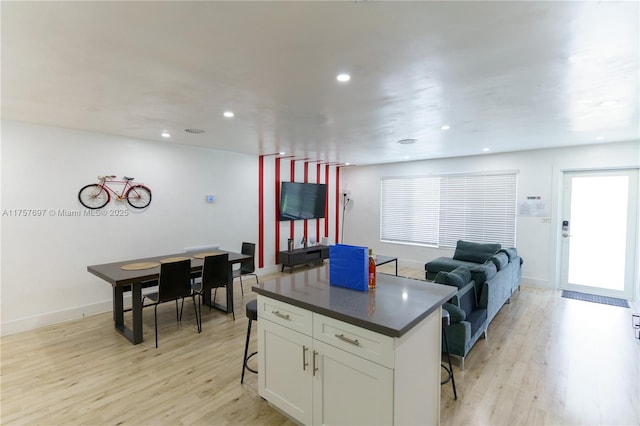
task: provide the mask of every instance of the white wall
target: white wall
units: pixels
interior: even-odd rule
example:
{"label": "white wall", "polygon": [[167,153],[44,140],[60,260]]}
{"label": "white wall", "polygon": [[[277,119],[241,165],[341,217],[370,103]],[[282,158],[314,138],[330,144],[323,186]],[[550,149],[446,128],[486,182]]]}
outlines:
{"label": "white wall", "polygon": [[[425,262],[440,256],[452,256],[453,250],[385,243],[380,242],[379,233],[380,178],[390,176],[406,176],[453,173],[514,170],[518,172],[518,199],[528,196],[540,196],[551,204],[550,216],[546,221],[541,217],[519,216],[517,220],[517,249],[524,259],[523,272],[523,283],[550,288],[558,288],[558,273],[557,250],[561,220],[559,211],[562,171],[598,168],[636,167],[640,165],[640,141],[622,143],[602,144],[568,148],[549,149],[501,154],[389,164],[373,166],[346,168],[343,173],[344,186],[351,190],[352,204],[347,209],[345,220],[345,243],[374,247],[376,253],[399,256],[401,263],[423,269]],[[638,292],[638,273],[636,272],[636,296]]]}
{"label": "white wall", "polygon": [[[185,248],[215,243],[226,249],[239,251],[242,241],[257,241],[257,157],[169,143],[155,143],[73,130],[2,121],[2,193],[1,304],[2,335],[111,309],[111,286],[86,271],[88,265],[180,252]],[[71,217],[59,215],[59,210],[85,212],[77,199],[79,189],[103,174],[128,175],[149,186],[153,192],[153,199],[146,211],[138,212],[113,200],[104,210],[127,210],[127,217]],[[14,217],[11,212],[17,209],[45,209],[43,217]],[[205,194],[214,194],[215,201],[212,205],[205,202]]]}

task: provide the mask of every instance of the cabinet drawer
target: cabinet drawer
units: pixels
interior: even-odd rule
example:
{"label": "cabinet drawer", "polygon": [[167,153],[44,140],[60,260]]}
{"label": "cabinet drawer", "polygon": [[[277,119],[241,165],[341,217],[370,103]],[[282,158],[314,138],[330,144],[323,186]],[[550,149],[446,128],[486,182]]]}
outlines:
{"label": "cabinet drawer", "polygon": [[390,337],[356,326],[318,314],[313,314],[313,337],[316,339],[365,359],[367,359],[386,367],[393,368],[394,362],[394,339]]}
{"label": "cabinet drawer", "polygon": [[263,296],[258,295],[258,320],[265,319],[310,336],[312,335],[312,313],[307,310]]}

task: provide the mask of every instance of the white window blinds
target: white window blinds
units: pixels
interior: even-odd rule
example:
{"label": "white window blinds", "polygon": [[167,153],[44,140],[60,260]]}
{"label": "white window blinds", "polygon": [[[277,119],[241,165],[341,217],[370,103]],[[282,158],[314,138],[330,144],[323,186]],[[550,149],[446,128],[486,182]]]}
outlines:
{"label": "white window blinds", "polygon": [[454,247],[459,239],[477,242],[495,242],[507,247],[515,247],[517,173],[513,172],[504,173],[385,178],[381,179],[381,215],[380,226],[381,240],[391,242],[448,247]]}
{"label": "white window blinds", "polygon": [[439,206],[440,202],[439,179],[430,177],[410,177],[406,178],[386,178],[381,180],[381,240],[395,242],[421,244],[437,244],[439,229]]}

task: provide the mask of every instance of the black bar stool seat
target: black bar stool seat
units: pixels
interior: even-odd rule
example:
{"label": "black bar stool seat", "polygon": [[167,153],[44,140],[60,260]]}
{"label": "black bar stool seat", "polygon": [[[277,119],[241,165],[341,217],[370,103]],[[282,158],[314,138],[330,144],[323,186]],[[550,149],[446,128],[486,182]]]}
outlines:
{"label": "black bar stool seat", "polygon": [[449,350],[448,341],[446,335],[445,328],[450,325],[450,314],[446,309],[442,308],[442,334],[448,361],[448,367],[441,363],[441,367],[446,371],[448,376],[445,380],[441,381],[441,385],[445,384],[451,381],[454,395],[454,399],[457,400],[457,394],[456,390],[454,377]]}
{"label": "black bar stool seat", "polygon": [[247,303],[246,306],[246,315],[249,320],[247,330],[245,348],[243,362],[243,367],[241,379],[241,383],[243,383],[245,372],[245,370],[249,370],[250,372],[257,373],[257,370],[250,368],[247,364],[248,360],[252,357],[257,354],[257,351],[252,353],[248,355],[248,350],[250,338],[252,322],[258,320],[257,309],[257,299]]}

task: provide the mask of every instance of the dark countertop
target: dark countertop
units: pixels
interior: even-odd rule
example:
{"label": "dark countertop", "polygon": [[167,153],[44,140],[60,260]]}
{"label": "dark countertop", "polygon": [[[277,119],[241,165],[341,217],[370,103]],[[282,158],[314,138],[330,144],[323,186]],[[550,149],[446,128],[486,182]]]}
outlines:
{"label": "dark countertop", "polygon": [[456,291],[454,287],[423,281],[378,273],[376,289],[372,292],[363,292],[329,285],[329,266],[296,273],[252,286],[253,292],[289,304],[392,337],[399,337],[403,335],[452,297]]}

